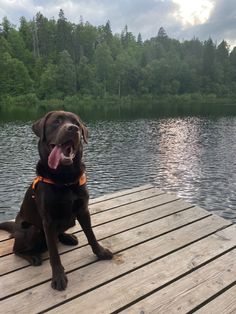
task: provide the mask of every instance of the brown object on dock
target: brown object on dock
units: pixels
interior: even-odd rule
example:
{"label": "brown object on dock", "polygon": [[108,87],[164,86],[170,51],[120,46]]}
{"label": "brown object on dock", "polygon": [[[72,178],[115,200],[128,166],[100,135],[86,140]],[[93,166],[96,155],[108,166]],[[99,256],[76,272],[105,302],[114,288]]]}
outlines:
{"label": "brown object on dock", "polygon": [[112,261],[97,261],[86,241],[85,237],[79,226],[75,226],[72,230],[78,237],[79,243],[78,247],[70,247],[59,245],[63,264],[68,275],[69,283],[67,289],[62,292],[53,290],[50,285],[51,271],[47,254],[44,255],[44,263],[38,267],[29,266],[26,261],[12,254],[12,241],[6,232],[0,231],[0,313],[36,313],[40,312],[61,313],[77,313],[96,314],[117,312],[128,313],[184,313],[188,312],[213,313],[236,313],[236,225],[205,210],[187,203],[174,195],[164,193],[160,190],[150,185],[140,187],[114,193],[97,198],[90,201],[90,209],[94,232],[101,243],[116,253]]}

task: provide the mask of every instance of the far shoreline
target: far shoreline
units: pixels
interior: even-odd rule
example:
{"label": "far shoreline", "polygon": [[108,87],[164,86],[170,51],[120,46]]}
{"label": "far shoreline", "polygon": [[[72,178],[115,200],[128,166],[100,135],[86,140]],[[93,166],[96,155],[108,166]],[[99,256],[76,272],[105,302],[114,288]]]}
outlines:
{"label": "far shoreline", "polygon": [[192,93],[194,94],[170,95],[159,96],[157,95],[130,95],[121,97],[110,95],[104,98],[100,97],[94,97],[90,95],[78,95],[68,96],[63,99],[53,99],[41,100],[34,94],[30,94],[14,97],[8,96],[2,99],[0,103],[0,120],[17,120],[28,121],[41,116],[46,112],[58,109],[68,111],[72,111],[93,120],[103,118],[108,119],[128,119],[133,116],[135,118],[145,118],[150,116],[195,115],[236,115],[236,103],[234,95],[219,97],[214,94],[206,94]]}

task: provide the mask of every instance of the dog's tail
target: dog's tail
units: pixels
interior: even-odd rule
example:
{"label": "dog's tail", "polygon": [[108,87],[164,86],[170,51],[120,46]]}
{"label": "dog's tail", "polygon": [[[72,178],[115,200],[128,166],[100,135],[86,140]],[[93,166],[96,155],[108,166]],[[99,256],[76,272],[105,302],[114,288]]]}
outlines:
{"label": "dog's tail", "polygon": [[0,223],[0,229],[3,230],[7,231],[12,234],[14,233],[15,229],[15,223],[14,221],[10,221],[8,222],[4,222]]}

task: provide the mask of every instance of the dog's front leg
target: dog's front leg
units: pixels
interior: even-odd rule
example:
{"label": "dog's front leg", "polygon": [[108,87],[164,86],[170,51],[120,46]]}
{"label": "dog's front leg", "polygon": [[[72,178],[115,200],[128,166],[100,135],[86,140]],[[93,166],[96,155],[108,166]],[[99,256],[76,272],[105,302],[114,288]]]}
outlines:
{"label": "dog's front leg", "polygon": [[107,249],[103,247],[98,243],[91,226],[91,221],[90,214],[88,208],[84,208],[84,209],[80,211],[77,217],[78,220],[86,236],[94,254],[100,259],[112,259],[113,255],[113,253]]}
{"label": "dog's front leg", "polygon": [[57,246],[57,236],[54,225],[49,223],[45,220],[43,222],[43,226],[46,238],[50,261],[51,266],[52,270],[52,280],[51,284],[52,288],[60,291],[66,289],[67,283],[68,282],[67,277],[64,271],[64,267],[62,266]]}

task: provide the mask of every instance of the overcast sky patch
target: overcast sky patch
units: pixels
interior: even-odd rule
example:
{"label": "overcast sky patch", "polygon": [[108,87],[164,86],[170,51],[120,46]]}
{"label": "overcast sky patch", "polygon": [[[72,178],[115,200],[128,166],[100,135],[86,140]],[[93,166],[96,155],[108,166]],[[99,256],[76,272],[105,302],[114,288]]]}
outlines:
{"label": "overcast sky patch", "polygon": [[[58,18],[59,9],[63,9],[68,20],[75,23],[79,23],[82,15],[84,22],[88,21],[94,26],[103,25],[110,20],[113,33],[120,33],[127,24],[129,29],[136,37],[140,31],[144,40],[156,36],[159,28],[163,26],[169,36],[180,40],[189,39],[196,37],[203,41],[211,37],[215,41],[219,42],[224,39],[228,41],[232,45],[236,44],[236,0],[205,0],[198,1],[199,7],[197,11],[196,1],[186,0],[121,0],[117,1],[105,0],[55,0],[0,0],[0,20],[6,15],[13,25],[19,25],[20,16],[25,16],[28,20],[32,19],[38,11],[48,18]],[[211,4],[209,13],[204,11]]]}

